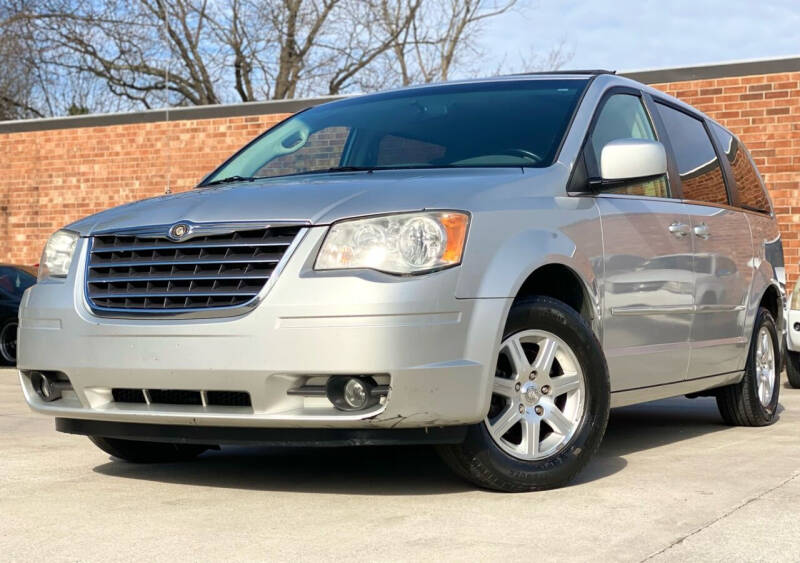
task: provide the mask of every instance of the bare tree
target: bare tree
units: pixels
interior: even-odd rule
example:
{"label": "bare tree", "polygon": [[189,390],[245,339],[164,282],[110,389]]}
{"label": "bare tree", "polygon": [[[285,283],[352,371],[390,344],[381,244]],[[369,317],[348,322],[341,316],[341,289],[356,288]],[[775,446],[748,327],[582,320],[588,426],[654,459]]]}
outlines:
{"label": "bare tree", "polygon": [[[401,70],[402,84],[409,84],[413,82],[431,82],[435,80],[447,80],[455,68],[470,55],[476,56],[480,54],[477,45],[477,39],[486,20],[505,13],[515,6],[517,0],[450,0],[430,1],[425,2],[417,17],[413,21],[407,33],[401,34],[393,49],[393,53],[397,63]],[[392,25],[391,18],[384,20],[384,25]]]}
{"label": "bare tree", "polygon": [[2,71],[0,75],[0,120],[16,119],[32,117],[44,117],[44,112],[35,102],[36,92],[35,73],[31,67],[31,60],[26,54],[26,43],[23,31],[24,16],[19,5],[5,5],[0,7],[0,67]]}
{"label": "bare tree", "polygon": [[[15,116],[48,115],[87,111],[121,110],[172,105],[201,105],[373,90],[398,85],[448,79],[455,71],[464,74],[481,54],[480,39],[487,20],[512,10],[517,0],[131,0],[125,3],[108,0],[5,0],[17,6],[13,23],[16,34],[5,34],[4,13],[0,8],[0,60],[9,71],[0,80],[0,93],[14,100]],[[12,65],[24,61],[27,66],[18,72]],[[29,53],[26,60],[13,55],[19,52]]]}

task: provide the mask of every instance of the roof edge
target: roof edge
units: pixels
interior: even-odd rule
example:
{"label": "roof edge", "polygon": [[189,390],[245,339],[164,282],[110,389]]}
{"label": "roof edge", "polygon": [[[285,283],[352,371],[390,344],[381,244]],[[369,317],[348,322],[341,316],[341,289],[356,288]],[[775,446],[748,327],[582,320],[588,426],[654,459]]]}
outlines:
{"label": "roof edge", "polygon": [[[0,122],[0,134],[145,123],[277,114],[290,114],[315,105],[344,98],[349,96],[324,96],[311,98],[240,103],[236,104],[165,108],[136,112],[101,114]],[[619,71],[617,75],[648,84],[654,84],[753,75],[800,71],[800,55],[779,58],[763,59],[646,70]],[[582,71],[595,74],[609,71]]]}
{"label": "roof edge", "polygon": [[800,56],[788,56],[779,58],[742,60],[729,62],[645,70],[634,70],[618,72],[619,75],[647,84],[669,83],[696,80],[722,78],[752,75],[773,74],[785,72],[800,72]]}
{"label": "roof edge", "polygon": [[278,114],[291,114],[312,106],[341,99],[347,96],[323,96],[319,97],[282,100],[274,100],[233,104],[164,108],[134,112],[127,112],[22,120],[0,121],[0,134],[9,133],[105,126],[159,122],[248,116]]}

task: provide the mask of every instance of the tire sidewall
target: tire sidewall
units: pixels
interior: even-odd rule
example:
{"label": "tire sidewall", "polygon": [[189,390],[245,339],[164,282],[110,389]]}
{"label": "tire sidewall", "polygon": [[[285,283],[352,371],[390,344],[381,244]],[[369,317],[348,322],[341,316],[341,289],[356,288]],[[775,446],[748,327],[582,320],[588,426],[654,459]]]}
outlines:
{"label": "tire sidewall", "polygon": [[9,319],[4,319],[0,324],[0,365],[15,365],[16,361],[16,357],[12,358],[7,358],[3,349],[3,345],[4,339],[8,338],[8,330],[16,330],[16,328],[12,329],[11,327],[18,327],[18,323],[17,319],[11,318]]}
{"label": "tire sidewall", "polygon": [[483,421],[470,427],[464,446],[470,455],[508,480],[538,488],[548,488],[561,485],[571,478],[597,449],[604,433],[608,418],[610,399],[610,390],[607,366],[596,337],[580,315],[569,307],[555,300],[547,298],[537,298],[514,305],[509,315],[503,335],[503,341],[514,334],[531,329],[545,330],[561,338],[573,351],[585,376],[586,405],[584,417],[579,428],[568,444],[556,454],[545,459],[528,461],[516,458],[507,453],[496,444]]}
{"label": "tire sidewall", "polygon": [[791,351],[787,349],[786,352],[786,363],[785,361],[787,375],[790,385],[795,388],[800,388],[800,353]]}

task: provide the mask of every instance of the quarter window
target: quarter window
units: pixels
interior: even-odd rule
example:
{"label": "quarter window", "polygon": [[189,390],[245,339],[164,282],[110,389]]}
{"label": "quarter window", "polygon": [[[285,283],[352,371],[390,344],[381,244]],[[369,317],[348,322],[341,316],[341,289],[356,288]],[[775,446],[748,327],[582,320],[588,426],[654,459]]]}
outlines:
{"label": "quarter window", "polygon": [[728,204],[728,197],[720,164],[710,139],[702,122],[687,114],[662,104],[657,104],[658,110],[662,118],[672,146],[683,188],[684,199],[715,204]]}
{"label": "quarter window", "polygon": [[[598,116],[587,147],[594,157],[594,162],[599,165],[601,152],[603,148],[608,142],[619,139],[633,138],[638,139],[656,140],[655,132],[648,116],[639,97],[628,94],[617,94],[609,97],[604,104]],[[662,178],[629,184],[608,191],[615,193],[631,195],[659,197],[669,197],[669,193],[666,178]]]}
{"label": "quarter window", "polygon": [[769,213],[770,209],[769,201],[762,181],[747,151],[737,138],[717,124],[712,124],[712,129],[730,163],[731,170],[736,183],[740,205],[747,209]]}

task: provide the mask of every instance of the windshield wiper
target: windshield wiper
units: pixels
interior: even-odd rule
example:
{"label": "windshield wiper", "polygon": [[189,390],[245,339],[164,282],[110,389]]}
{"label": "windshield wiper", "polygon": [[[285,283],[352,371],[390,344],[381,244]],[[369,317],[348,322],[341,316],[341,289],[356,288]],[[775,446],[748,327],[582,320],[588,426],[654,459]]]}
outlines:
{"label": "windshield wiper", "polygon": [[228,183],[244,181],[251,181],[255,178],[251,177],[247,177],[236,175],[224,178],[203,184],[203,187]]}

